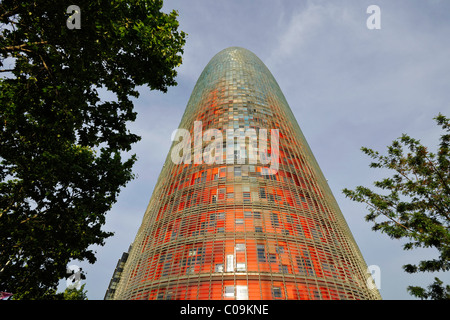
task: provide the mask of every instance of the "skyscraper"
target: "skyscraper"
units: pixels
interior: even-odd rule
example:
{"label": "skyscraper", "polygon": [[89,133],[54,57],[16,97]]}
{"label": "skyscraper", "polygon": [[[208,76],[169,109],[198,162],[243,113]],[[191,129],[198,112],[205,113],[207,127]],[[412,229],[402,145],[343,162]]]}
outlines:
{"label": "skyscraper", "polygon": [[165,162],[113,296],[118,299],[380,299],[379,293],[370,281],[367,267],[321,171],[275,79],[260,59],[248,50],[232,46],[216,54],[202,72],[192,93],[178,130],[173,135],[173,144]]}

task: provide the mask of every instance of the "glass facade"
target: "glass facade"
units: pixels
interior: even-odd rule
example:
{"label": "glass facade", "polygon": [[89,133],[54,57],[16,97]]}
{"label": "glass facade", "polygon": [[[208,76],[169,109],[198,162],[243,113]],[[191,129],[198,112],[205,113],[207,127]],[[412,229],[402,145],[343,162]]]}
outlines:
{"label": "glass facade", "polygon": [[247,49],[232,47],[219,52],[205,67],[192,93],[179,127],[184,135],[175,135],[173,144],[158,180],[115,291],[113,299],[208,299],[212,300],[269,299],[380,299],[378,291],[368,285],[367,267],[321,171],[276,81],[261,60]]}

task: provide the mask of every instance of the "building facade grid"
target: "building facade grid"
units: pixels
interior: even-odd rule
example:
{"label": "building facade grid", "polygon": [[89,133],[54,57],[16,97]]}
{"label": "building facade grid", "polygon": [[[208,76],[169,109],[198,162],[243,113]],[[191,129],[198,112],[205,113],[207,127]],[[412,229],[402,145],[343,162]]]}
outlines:
{"label": "building facade grid", "polygon": [[[327,299],[381,299],[376,288],[368,286],[367,267],[352,235],[320,169],[278,85],[270,72],[257,56],[243,48],[232,47],[219,52],[204,69],[192,93],[179,127],[188,130],[193,141],[200,138],[201,144],[194,145],[189,154],[183,153],[184,160],[191,159],[191,163],[174,163],[171,153],[179,141],[174,142],[163,167],[114,294],[114,299]],[[265,140],[247,139],[243,146],[234,139],[231,147],[227,144],[226,129],[233,129],[236,137],[252,129],[258,134],[263,129],[278,129],[279,141],[275,148],[270,144],[269,133]],[[223,141],[211,154],[214,163],[195,162],[197,156],[216,140],[202,137],[209,129],[216,129],[222,133]],[[261,142],[267,144],[267,156],[280,159],[278,169],[270,173],[269,164],[251,163],[249,159],[250,146],[261,152]],[[195,131],[195,122],[201,122],[201,132]]]}

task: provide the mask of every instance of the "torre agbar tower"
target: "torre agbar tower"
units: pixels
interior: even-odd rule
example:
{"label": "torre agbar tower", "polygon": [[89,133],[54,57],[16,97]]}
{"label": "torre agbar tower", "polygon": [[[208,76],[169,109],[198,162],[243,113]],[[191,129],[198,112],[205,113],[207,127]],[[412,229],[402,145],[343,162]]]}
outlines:
{"label": "torre agbar tower", "polygon": [[178,130],[173,135],[173,144],[163,167],[141,225],[131,248],[116,288],[110,297],[114,299],[193,299],[228,300],[317,299],[381,299],[371,279],[367,267],[320,169],[277,83],[267,68],[257,56],[244,48],[230,47],[216,54],[202,72],[192,93]]}

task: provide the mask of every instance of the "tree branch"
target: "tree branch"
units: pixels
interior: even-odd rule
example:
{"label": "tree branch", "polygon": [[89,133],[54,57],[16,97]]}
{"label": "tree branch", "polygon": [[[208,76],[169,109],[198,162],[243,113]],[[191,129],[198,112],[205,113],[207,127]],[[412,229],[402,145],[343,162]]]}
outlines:
{"label": "tree branch", "polygon": [[437,175],[441,180],[444,187],[444,188],[449,195],[450,193],[450,189],[445,180],[440,173],[440,172],[435,166],[433,162],[425,155],[425,157],[429,162],[433,168]]}
{"label": "tree branch", "polygon": [[2,51],[21,51],[32,52],[31,50],[27,49],[25,49],[25,47],[33,45],[47,44],[47,41],[40,41],[38,42],[24,43],[24,44],[12,46],[8,46],[1,48],[0,49]]}
{"label": "tree branch", "polygon": [[3,19],[11,16],[17,13],[17,9],[19,9],[19,6],[17,6],[8,11],[5,11],[4,10],[4,5],[0,5],[0,11],[4,11],[0,16],[0,19]]}
{"label": "tree branch", "polygon": [[[428,194],[423,195],[427,198],[431,205],[435,207],[438,212],[443,214],[448,220],[449,218],[449,217],[445,210],[441,208],[437,205],[435,201],[432,200]],[[395,170],[399,173],[406,179],[415,185],[420,182],[419,181],[416,174],[416,181],[411,180],[406,174],[405,175],[397,165],[395,168]],[[430,161],[436,173],[437,173],[440,177],[439,172],[434,166],[432,162],[425,156],[426,159]]]}
{"label": "tree branch", "polygon": [[371,207],[376,211],[380,213],[380,214],[384,216],[393,222],[397,224],[410,232],[412,232],[414,231],[399,222],[396,220],[392,218],[377,207],[373,204],[368,201],[362,201]]}

